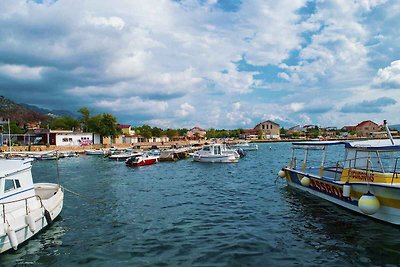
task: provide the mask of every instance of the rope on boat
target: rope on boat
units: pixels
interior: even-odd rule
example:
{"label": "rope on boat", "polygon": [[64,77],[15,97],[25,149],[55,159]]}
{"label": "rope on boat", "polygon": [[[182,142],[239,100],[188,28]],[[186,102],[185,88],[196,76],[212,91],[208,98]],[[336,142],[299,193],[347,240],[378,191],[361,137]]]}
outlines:
{"label": "rope on boat", "polygon": [[87,202],[93,204],[103,205],[107,204],[106,202],[102,201],[97,201],[90,198],[74,191],[65,187],[66,186],[61,186],[63,190],[83,199]]}

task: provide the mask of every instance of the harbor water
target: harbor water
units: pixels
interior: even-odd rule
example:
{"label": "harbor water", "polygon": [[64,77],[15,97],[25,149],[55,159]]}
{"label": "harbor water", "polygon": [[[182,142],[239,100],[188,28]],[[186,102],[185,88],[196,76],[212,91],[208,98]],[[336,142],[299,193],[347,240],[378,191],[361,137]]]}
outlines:
{"label": "harbor water", "polygon": [[290,143],[269,143],[259,145],[259,151],[249,151],[247,156],[235,164],[211,164],[194,162],[190,159],[135,168],[127,168],[123,162],[111,161],[100,156],[83,156],[76,158],[65,158],[58,161],[39,161],[34,163],[33,174],[35,182],[49,181],[56,182],[58,164],[60,183],[79,195],[66,192],[63,210],[59,219],[49,228],[14,252],[0,255],[0,266],[22,266],[31,265],[54,266],[277,266],[356,266],[365,265],[392,266],[400,264],[400,228],[373,220],[350,212],[325,201],[287,187],[281,179],[276,180],[279,169],[290,161]]}

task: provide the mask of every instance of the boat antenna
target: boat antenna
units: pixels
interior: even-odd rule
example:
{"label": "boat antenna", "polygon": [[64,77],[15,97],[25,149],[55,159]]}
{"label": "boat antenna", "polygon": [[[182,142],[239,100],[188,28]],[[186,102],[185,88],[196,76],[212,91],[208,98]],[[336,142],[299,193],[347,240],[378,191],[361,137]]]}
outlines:
{"label": "boat antenna", "polygon": [[385,119],[383,122],[386,130],[387,132],[387,134],[393,146],[395,144],[389,128],[387,124],[387,122]]}

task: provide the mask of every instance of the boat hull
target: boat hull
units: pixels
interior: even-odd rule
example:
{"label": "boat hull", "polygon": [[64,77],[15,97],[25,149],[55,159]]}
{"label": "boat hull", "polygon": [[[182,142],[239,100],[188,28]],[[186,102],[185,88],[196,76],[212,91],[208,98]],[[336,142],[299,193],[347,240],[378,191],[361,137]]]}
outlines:
{"label": "boat hull", "polygon": [[[351,189],[350,197],[343,196],[343,187],[344,183],[339,181],[335,181],[318,177],[285,168],[285,173],[288,186],[298,189],[338,205],[345,208],[366,216],[370,217],[393,224],[400,225],[400,187],[396,185],[373,184],[361,183],[350,183]],[[378,211],[371,215],[366,214],[359,208],[358,203],[360,197],[369,191],[374,194],[380,203],[380,207]],[[302,185],[301,180],[305,176],[309,178],[310,182],[308,186]]]}
{"label": "boat hull", "polygon": [[86,150],[85,153],[87,155],[105,155],[105,152],[104,151],[96,150]]}
{"label": "boat hull", "polygon": [[132,166],[145,166],[155,164],[157,161],[157,159],[145,159],[147,160],[142,160],[138,162],[134,163],[132,163]]}
{"label": "boat hull", "polygon": [[219,163],[234,163],[238,162],[239,159],[234,155],[223,155],[205,156],[201,156],[194,154],[193,157],[193,161],[200,162]]}
{"label": "boat hull", "polygon": [[[11,240],[6,231],[6,227],[11,227],[15,232],[17,243],[18,245],[28,240],[40,232],[44,228],[49,225],[48,220],[51,219],[50,223],[56,219],[62,211],[63,205],[64,193],[61,187],[55,184],[50,184],[42,183],[34,185],[35,190],[38,194],[43,196],[42,200],[43,206],[40,205],[35,208],[31,208],[29,213],[32,218],[33,228],[36,229],[32,232],[26,218],[26,208],[18,209],[13,209],[12,214],[6,213],[7,222],[1,221],[0,224],[0,254],[13,248]],[[45,210],[48,211],[49,218],[46,219]],[[46,194],[48,197],[51,193],[51,197],[46,198]]]}

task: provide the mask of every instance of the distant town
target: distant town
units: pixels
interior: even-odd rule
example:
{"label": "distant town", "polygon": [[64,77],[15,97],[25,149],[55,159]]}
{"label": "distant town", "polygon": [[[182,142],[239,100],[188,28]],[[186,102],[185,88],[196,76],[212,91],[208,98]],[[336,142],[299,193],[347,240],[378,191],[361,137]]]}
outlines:
{"label": "distant town", "polygon": [[[87,108],[83,107],[78,110],[78,118],[74,117],[67,111],[58,111],[58,114],[54,114],[49,111],[23,104],[18,104],[2,96],[0,96],[0,143],[4,146],[32,146],[83,147],[99,145],[104,146],[119,145],[128,146],[162,145],[167,143],[182,144],[189,141],[203,141],[217,140],[228,141],[238,139],[242,139],[254,141],[271,141],[323,139],[385,138],[387,134],[382,124],[367,119],[354,125],[348,125],[341,128],[315,125],[296,125],[287,129],[272,120],[262,121],[250,129],[204,129],[199,125],[195,125],[191,128],[174,129],[170,128],[164,129],[147,125],[137,126],[119,123],[114,115],[108,113],[94,114]],[[392,136],[399,136],[398,131],[394,127],[391,131]]]}
{"label": "distant town", "polygon": [[[317,139],[321,140],[359,138],[383,138],[388,135],[382,126],[370,120],[363,121],[353,126],[344,126],[339,129],[335,127],[323,127],[316,125],[298,125],[285,129],[275,122],[268,120],[255,125],[253,129],[238,129],[232,130],[204,129],[196,125],[190,129],[163,129],[147,125],[137,126],[126,124],[118,124],[113,116],[109,114],[102,114],[94,118],[87,117],[85,122],[84,115],[82,120],[75,120],[69,117],[56,118],[44,127],[41,123],[28,121],[21,125],[4,118],[0,118],[0,143],[7,147],[10,143],[14,146],[46,145],[51,146],[81,146],[104,145],[119,145],[140,146],[140,144],[157,143],[162,144],[170,142],[210,140],[220,139],[227,140],[242,139],[256,141],[271,141],[301,139]],[[92,120],[97,120],[97,131],[90,126]],[[398,135],[398,130],[390,130],[393,137]]]}

